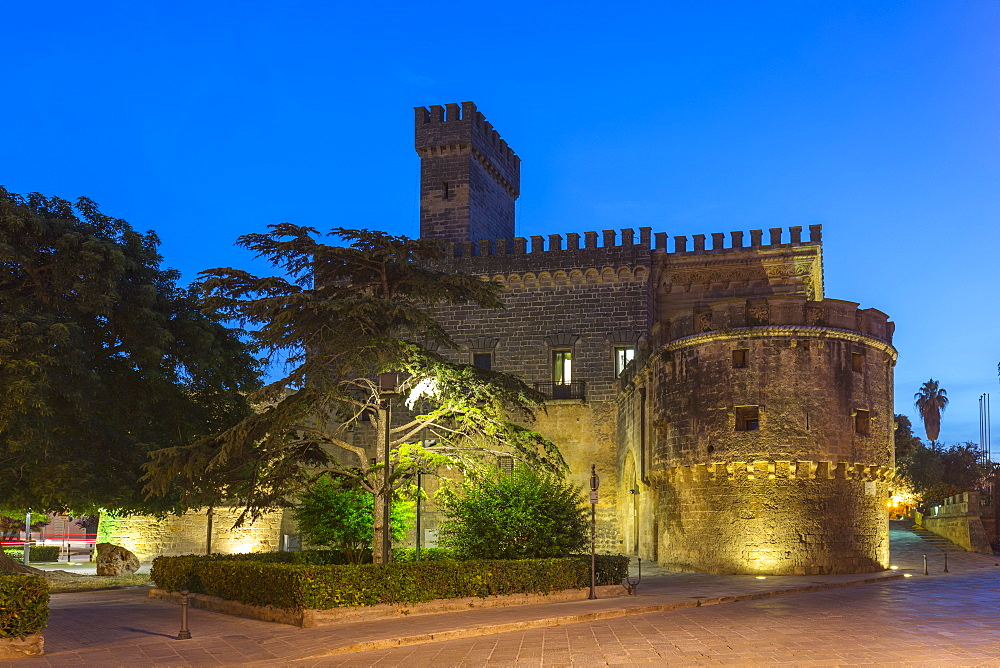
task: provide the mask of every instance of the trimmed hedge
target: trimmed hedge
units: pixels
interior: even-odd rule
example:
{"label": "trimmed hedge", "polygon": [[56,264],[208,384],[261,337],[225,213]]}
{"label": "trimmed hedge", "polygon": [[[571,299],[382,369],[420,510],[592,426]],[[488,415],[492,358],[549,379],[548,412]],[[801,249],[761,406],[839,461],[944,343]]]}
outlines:
{"label": "trimmed hedge", "polygon": [[[420,552],[420,561],[436,561],[455,560],[456,558],[454,551],[448,548],[422,548]],[[413,548],[393,548],[392,561],[400,563],[412,563],[416,561],[416,550]]]}
{"label": "trimmed hedge", "polygon": [[[590,584],[589,556],[546,559],[493,561],[482,560],[350,565],[304,565],[268,562],[271,557],[239,555],[211,557],[193,556],[157,557],[152,566],[152,578],[157,587],[171,591],[188,590],[248,604],[298,610],[377,605],[383,603],[416,603],[439,599],[527,593],[542,593],[586,587]],[[628,557],[598,554],[598,584],[618,584],[627,574]]]}
{"label": "trimmed hedge", "polygon": [[0,639],[13,638],[22,639],[30,634],[38,632],[46,627],[49,614],[49,589],[46,580],[41,576],[30,574],[0,574]]}
{"label": "trimmed hedge", "polygon": [[[33,546],[30,548],[29,559],[30,562],[53,562],[58,561],[60,550],[60,546]],[[19,562],[23,561],[23,548],[9,549],[5,550],[6,555],[12,559]]]}

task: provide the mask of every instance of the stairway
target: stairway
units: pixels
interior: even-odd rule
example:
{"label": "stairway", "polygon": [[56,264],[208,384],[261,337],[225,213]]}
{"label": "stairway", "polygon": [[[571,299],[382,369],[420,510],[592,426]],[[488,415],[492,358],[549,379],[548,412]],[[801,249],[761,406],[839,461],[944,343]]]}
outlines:
{"label": "stairway", "polygon": [[893,521],[894,528],[910,531],[921,538],[930,545],[944,551],[953,552],[967,552],[964,548],[937,534],[927,530],[908,521]]}

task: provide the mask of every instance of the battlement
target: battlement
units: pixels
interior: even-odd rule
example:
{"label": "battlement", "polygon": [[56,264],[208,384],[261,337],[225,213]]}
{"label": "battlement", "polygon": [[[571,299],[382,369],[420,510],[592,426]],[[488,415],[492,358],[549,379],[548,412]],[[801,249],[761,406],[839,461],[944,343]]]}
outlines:
{"label": "battlement", "polygon": [[673,236],[673,251],[668,249],[670,239],[666,233],[652,233],[652,227],[638,227],[638,239],[634,228],[622,228],[619,232],[615,230],[589,231],[582,233],[551,234],[543,236],[519,237],[512,239],[489,239],[444,244],[447,257],[469,257],[503,255],[516,255],[555,252],[639,247],[672,255],[698,255],[710,253],[727,253],[763,249],[785,249],[806,246],[820,246],[822,242],[822,225],[811,225],[809,229],[809,240],[802,241],[802,226],[770,229],[768,243],[763,243],[763,230],[749,230],[749,245],[744,244],[745,231],[730,231],[730,243],[725,245],[725,233],[713,233],[711,248],[706,247],[706,234],[693,235],[693,248],[688,248],[688,236]]}
{"label": "battlement", "polygon": [[[415,106],[415,148],[422,158],[437,151],[448,150],[465,143],[469,144],[473,151],[481,153],[488,152],[487,159],[503,172],[509,170],[519,171],[520,159],[471,101],[459,104],[433,105],[429,107]],[[509,178],[509,174],[504,174],[505,178]]]}
{"label": "battlement", "polygon": [[653,472],[652,477],[674,484],[732,481],[801,480],[842,480],[864,482],[889,482],[895,477],[895,469],[883,465],[867,463],[803,460],[756,460],[752,461],[722,461],[703,464],[676,466]]}
{"label": "battlement", "polygon": [[813,301],[802,295],[791,295],[744,299],[733,299],[710,303],[702,308],[687,308],[677,311],[665,322],[655,328],[654,337],[658,345],[699,336],[708,338],[721,336],[746,337],[745,328],[766,328],[767,332],[777,335],[784,333],[802,335],[812,332],[820,335],[824,331],[839,330],[875,338],[891,345],[895,325],[888,318],[886,314],[874,308],[860,309],[858,303],[832,299]]}

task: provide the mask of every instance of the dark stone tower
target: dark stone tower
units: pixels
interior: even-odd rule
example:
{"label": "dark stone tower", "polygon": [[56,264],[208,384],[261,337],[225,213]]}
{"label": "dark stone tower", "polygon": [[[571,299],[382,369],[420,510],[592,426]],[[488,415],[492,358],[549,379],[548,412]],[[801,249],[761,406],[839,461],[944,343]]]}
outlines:
{"label": "dark stone tower", "polygon": [[514,237],[514,203],[519,194],[519,159],[471,102],[463,102],[460,107],[457,103],[415,108],[415,148],[421,160],[420,236],[452,242],[509,239]]}

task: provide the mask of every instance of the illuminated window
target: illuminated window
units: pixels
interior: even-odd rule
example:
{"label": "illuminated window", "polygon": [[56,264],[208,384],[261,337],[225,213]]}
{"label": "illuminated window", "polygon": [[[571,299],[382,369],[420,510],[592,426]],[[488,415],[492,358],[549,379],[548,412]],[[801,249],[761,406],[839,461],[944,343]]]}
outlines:
{"label": "illuminated window", "polygon": [[856,372],[864,372],[865,357],[864,353],[852,353],[852,370]]}
{"label": "illuminated window", "polygon": [[866,436],[870,434],[870,412],[867,410],[862,410],[860,409],[855,412],[855,431],[857,434]]}
{"label": "illuminated window", "polygon": [[759,429],[759,406],[737,406],[735,409],[735,431],[755,431]]}
{"label": "illuminated window", "polygon": [[635,346],[620,346],[615,348],[615,375],[617,376],[621,374],[629,363],[635,358]]}
{"label": "illuminated window", "polygon": [[554,350],[552,353],[552,373],[553,383],[559,385],[570,384],[572,381],[572,350]]}
{"label": "illuminated window", "polygon": [[748,365],[749,349],[737,349],[733,350],[732,363],[733,368],[747,368]]}
{"label": "illuminated window", "polygon": [[492,370],[493,356],[492,352],[477,352],[472,354],[472,364],[477,367],[488,370]]}

